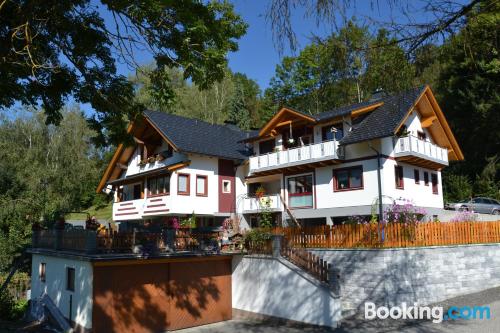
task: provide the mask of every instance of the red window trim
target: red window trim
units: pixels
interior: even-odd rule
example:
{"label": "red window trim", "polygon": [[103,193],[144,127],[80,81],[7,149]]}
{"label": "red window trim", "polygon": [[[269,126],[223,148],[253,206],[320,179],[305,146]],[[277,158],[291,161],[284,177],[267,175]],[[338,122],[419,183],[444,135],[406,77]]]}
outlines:
{"label": "red window trim", "polygon": [[[206,175],[198,175],[197,173],[196,178],[196,196],[203,197],[207,197],[208,195],[208,176]],[[205,180],[204,185],[204,191],[203,193],[199,193],[198,190],[198,178],[202,178]]]}
{"label": "red window trim", "polygon": [[[347,167],[335,169],[333,169],[333,191],[336,192],[342,192],[349,191],[360,190],[364,189],[364,177],[363,166],[361,165],[357,165],[355,166]],[[360,169],[361,171],[361,185],[357,187],[350,187],[350,174],[348,174],[348,187],[343,189],[337,187],[337,173],[341,171],[349,171],[355,169]]]}
{"label": "red window trim", "polygon": [[[186,173],[178,173],[177,178],[178,176],[177,189],[177,194],[180,195],[184,195],[189,196],[190,194],[190,174]],[[179,188],[179,177],[183,177],[181,176],[186,176],[187,178],[187,191],[180,191]]]}
{"label": "red window trim", "polygon": [[[434,173],[431,173],[432,190],[433,194],[439,194],[439,190],[438,186],[439,184],[438,175]],[[435,178],[435,183],[434,181]]]}
{"label": "red window trim", "polygon": [[[404,189],[404,175],[403,166],[399,165],[395,165],[395,170],[394,168],[395,174],[395,185],[396,189]],[[401,172],[400,177],[398,177],[398,168]]]}
{"label": "red window trim", "polygon": [[420,185],[420,170],[416,169],[414,169],[414,174],[415,184]]}
{"label": "red window trim", "polygon": [[429,186],[429,173],[426,171],[424,171],[424,184],[425,186]]}

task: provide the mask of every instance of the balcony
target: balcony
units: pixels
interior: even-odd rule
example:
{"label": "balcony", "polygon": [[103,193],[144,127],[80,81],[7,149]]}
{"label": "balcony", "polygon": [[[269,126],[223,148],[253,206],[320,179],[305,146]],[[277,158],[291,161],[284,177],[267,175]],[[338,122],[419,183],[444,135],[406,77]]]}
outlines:
{"label": "balcony", "polygon": [[169,212],[170,206],[170,196],[166,195],[161,196],[152,197],[115,203],[113,205],[113,221],[117,221],[138,220],[147,217],[165,215]]}
{"label": "balcony", "polygon": [[291,169],[304,164],[325,165],[339,163],[338,159],[342,158],[342,152],[337,141],[336,140],[323,142],[271,153],[250,157],[249,161],[250,167],[250,175],[261,175],[277,173],[281,172],[284,168]]}
{"label": "balcony", "polygon": [[440,147],[430,142],[418,138],[414,136],[405,136],[407,137],[396,138],[394,151],[396,160],[423,167],[433,169],[438,169],[448,165],[448,149]]}
{"label": "balcony", "polygon": [[276,211],[278,212],[283,211],[283,207],[280,196],[279,194],[272,194],[266,195],[260,198],[256,197],[249,197],[243,199],[243,212],[246,213],[259,212],[268,205],[268,209],[272,211]]}

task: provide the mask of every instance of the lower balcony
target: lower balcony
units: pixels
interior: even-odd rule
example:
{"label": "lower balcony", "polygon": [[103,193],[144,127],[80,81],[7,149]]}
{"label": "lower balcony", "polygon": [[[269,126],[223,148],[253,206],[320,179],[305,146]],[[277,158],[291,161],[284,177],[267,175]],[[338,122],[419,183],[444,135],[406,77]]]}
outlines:
{"label": "lower balcony", "polygon": [[164,196],[150,197],[143,199],[139,199],[120,202],[113,204],[113,221],[122,221],[144,219],[142,218],[153,216],[159,216],[168,214],[170,209],[170,196],[166,195],[162,195]]}
{"label": "lower balcony", "polygon": [[281,199],[279,194],[269,194],[271,195],[266,195],[259,197],[255,196],[246,198],[243,199],[243,213],[253,213],[262,211],[264,209],[269,209],[270,211],[279,212],[283,211],[283,207]]}
{"label": "lower balcony", "polygon": [[414,136],[406,136],[406,137],[395,138],[395,144],[394,151],[396,160],[419,166],[436,170],[448,165],[448,150],[437,145]]}

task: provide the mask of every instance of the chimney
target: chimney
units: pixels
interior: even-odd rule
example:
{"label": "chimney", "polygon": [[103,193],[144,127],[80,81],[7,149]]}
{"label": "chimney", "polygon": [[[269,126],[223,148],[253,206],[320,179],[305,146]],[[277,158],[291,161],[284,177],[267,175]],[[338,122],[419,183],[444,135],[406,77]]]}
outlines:
{"label": "chimney", "polygon": [[377,88],[374,92],[373,90],[371,97],[369,101],[371,101],[370,102],[379,100],[386,96],[385,92],[384,92],[383,88]]}

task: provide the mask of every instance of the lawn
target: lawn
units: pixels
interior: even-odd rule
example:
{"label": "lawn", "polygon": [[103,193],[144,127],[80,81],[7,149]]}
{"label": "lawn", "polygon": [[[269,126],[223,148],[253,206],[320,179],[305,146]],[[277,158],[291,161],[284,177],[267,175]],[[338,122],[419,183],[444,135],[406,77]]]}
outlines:
{"label": "lawn", "polygon": [[96,216],[97,220],[100,221],[108,221],[112,220],[112,203],[107,204],[109,205],[99,207],[93,206],[88,209],[83,211],[79,213],[71,213],[65,216],[66,220],[81,220],[85,221],[87,218],[87,212],[91,216]]}

